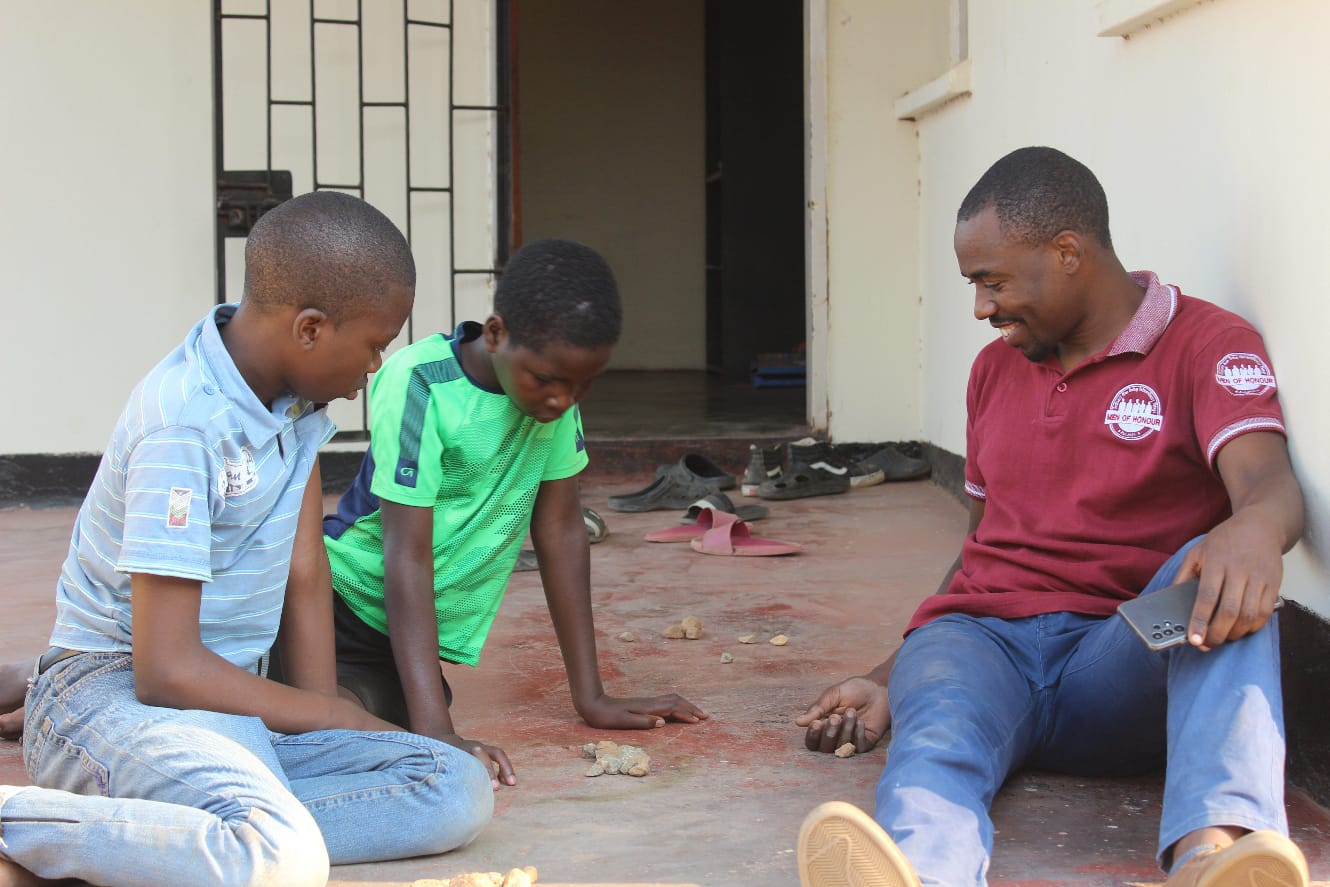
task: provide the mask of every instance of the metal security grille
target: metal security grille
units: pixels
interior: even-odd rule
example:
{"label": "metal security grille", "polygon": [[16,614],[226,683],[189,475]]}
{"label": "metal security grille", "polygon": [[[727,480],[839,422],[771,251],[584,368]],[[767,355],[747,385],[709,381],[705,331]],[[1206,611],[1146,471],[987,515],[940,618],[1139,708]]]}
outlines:
{"label": "metal security grille", "polygon": [[[213,0],[215,155],[217,183],[217,301],[237,301],[243,282],[243,239],[263,212],[295,194],[327,188],[360,196],[386,213],[407,234],[418,265],[417,304],[399,345],[450,328],[461,319],[482,319],[489,305],[494,277],[507,256],[509,224],[508,0],[238,0]],[[329,407],[345,438],[363,437],[368,424],[364,399]]]}

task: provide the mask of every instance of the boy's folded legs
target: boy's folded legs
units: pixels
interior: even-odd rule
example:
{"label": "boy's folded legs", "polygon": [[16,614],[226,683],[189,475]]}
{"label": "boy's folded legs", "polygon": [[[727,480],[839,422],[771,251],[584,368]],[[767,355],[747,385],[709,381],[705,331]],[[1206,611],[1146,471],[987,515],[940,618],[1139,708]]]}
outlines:
{"label": "boy's folded legs", "polygon": [[[36,781],[59,788],[32,788],[10,793],[0,806],[0,852],[42,877],[80,877],[99,883],[156,885],[277,883],[293,885],[326,883],[329,863],[364,862],[447,851],[471,840],[490,819],[493,801],[488,774],[474,757],[444,744],[411,734],[328,730],[296,735],[272,734],[258,718],[144,706],[134,697],[132,661],[124,654],[84,654],[39,678],[25,760]],[[411,823],[392,830],[366,829],[365,822]]]}

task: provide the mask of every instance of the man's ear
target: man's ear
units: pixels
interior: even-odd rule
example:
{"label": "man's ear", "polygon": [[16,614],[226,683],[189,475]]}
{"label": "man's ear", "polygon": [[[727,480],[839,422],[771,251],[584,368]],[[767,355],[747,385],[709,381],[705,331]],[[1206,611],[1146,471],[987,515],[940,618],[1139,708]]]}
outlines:
{"label": "man's ear", "polygon": [[483,334],[484,342],[487,352],[491,354],[495,353],[507,342],[508,332],[502,317],[496,314],[491,314],[483,324]]}
{"label": "man's ear", "polygon": [[1073,274],[1077,272],[1084,257],[1085,242],[1077,232],[1070,230],[1064,230],[1053,239],[1052,244],[1057,253],[1057,258],[1060,269],[1064,274]]}
{"label": "man's ear", "polygon": [[296,341],[302,349],[309,350],[313,348],[324,333],[325,327],[330,326],[331,322],[326,313],[319,309],[310,306],[299,311],[295,316],[293,323],[293,335]]}

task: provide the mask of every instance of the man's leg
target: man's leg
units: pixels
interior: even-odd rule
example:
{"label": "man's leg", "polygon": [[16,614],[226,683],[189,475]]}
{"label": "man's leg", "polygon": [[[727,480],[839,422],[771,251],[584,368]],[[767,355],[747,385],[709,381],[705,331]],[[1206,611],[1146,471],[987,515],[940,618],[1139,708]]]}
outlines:
{"label": "man's leg", "polygon": [[[411,733],[331,730],[279,737],[274,741],[277,755],[291,788],[319,824],[333,864],[379,861],[440,853],[468,844],[490,820],[494,806],[491,778],[477,758],[453,746]],[[394,822],[392,829],[367,828],[365,823]]]}
{"label": "man's leg", "polygon": [[316,823],[273,770],[277,765],[266,727],[256,718],[143,706],[134,696],[131,658],[118,654],[85,654],[58,664],[40,678],[30,695],[24,759],[35,786],[0,792],[0,856],[41,877],[82,879],[95,883],[130,883],[166,887],[245,884],[322,885],[327,879],[328,856]]}
{"label": "man's leg", "polygon": [[913,866],[923,884],[943,884],[953,887],[984,884],[993,843],[993,826],[988,812],[992,799],[1011,771],[1022,763],[1037,723],[1036,702],[1025,674],[1030,666],[1022,639],[1031,620],[976,619],[965,616],[944,616],[916,630],[903,642],[889,681],[893,723],[887,762],[877,789],[875,817]]}
{"label": "man's leg", "polygon": [[[1171,863],[1171,847],[1185,836],[1200,829],[1224,826],[1253,831],[1266,829],[1288,834],[1283,801],[1284,742],[1278,654],[1278,628],[1275,619],[1255,634],[1205,653],[1187,644],[1152,654],[1121,619],[1112,616],[1086,634],[1063,674],[1048,745],[1036,759],[1041,765],[1082,772],[1128,772],[1145,769],[1164,752],[1160,742],[1166,738],[1167,762],[1163,811],[1158,849],[1161,866]],[[1142,594],[1168,587],[1192,541],[1164,564]]]}

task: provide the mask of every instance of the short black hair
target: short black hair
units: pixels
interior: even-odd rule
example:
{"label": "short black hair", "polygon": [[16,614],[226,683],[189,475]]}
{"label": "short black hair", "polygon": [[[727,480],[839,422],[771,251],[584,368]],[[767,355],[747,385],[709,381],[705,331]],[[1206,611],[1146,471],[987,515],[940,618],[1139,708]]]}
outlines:
{"label": "short black hair", "polygon": [[568,240],[550,238],[531,241],[512,255],[500,275],[494,301],[494,311],[503,320],[513,345],[540,351],[548,344],[557,343],[590,349],[617,344],[622,328],[622,308],[617,283],[607,261],[591,247]]}
{"label": "short black hair", "polygon": [[335,323],[366,313],[376,307],[390,284],[414,287],[417,273],[410,248],[401,231],[381,212],[363,200],[337,191],[316,191],[292,198],[265,213],[251,230],[245,249],[245,301],[270,309],[281,306],[314,307],[324,312]]}
{"label": "short black hair", "polygon": [[992,165],[967,194],[958,212],[957,222],[966,221],[990,207],[994,207],[1003,235],[1031,245],[1046,243],[1065,230],[1092,235],[1106,248],[1112,248],[1106,195],[1099,181],[1086,166],[1062,152],[1048,147],[1026,147],[1011,152]]}

